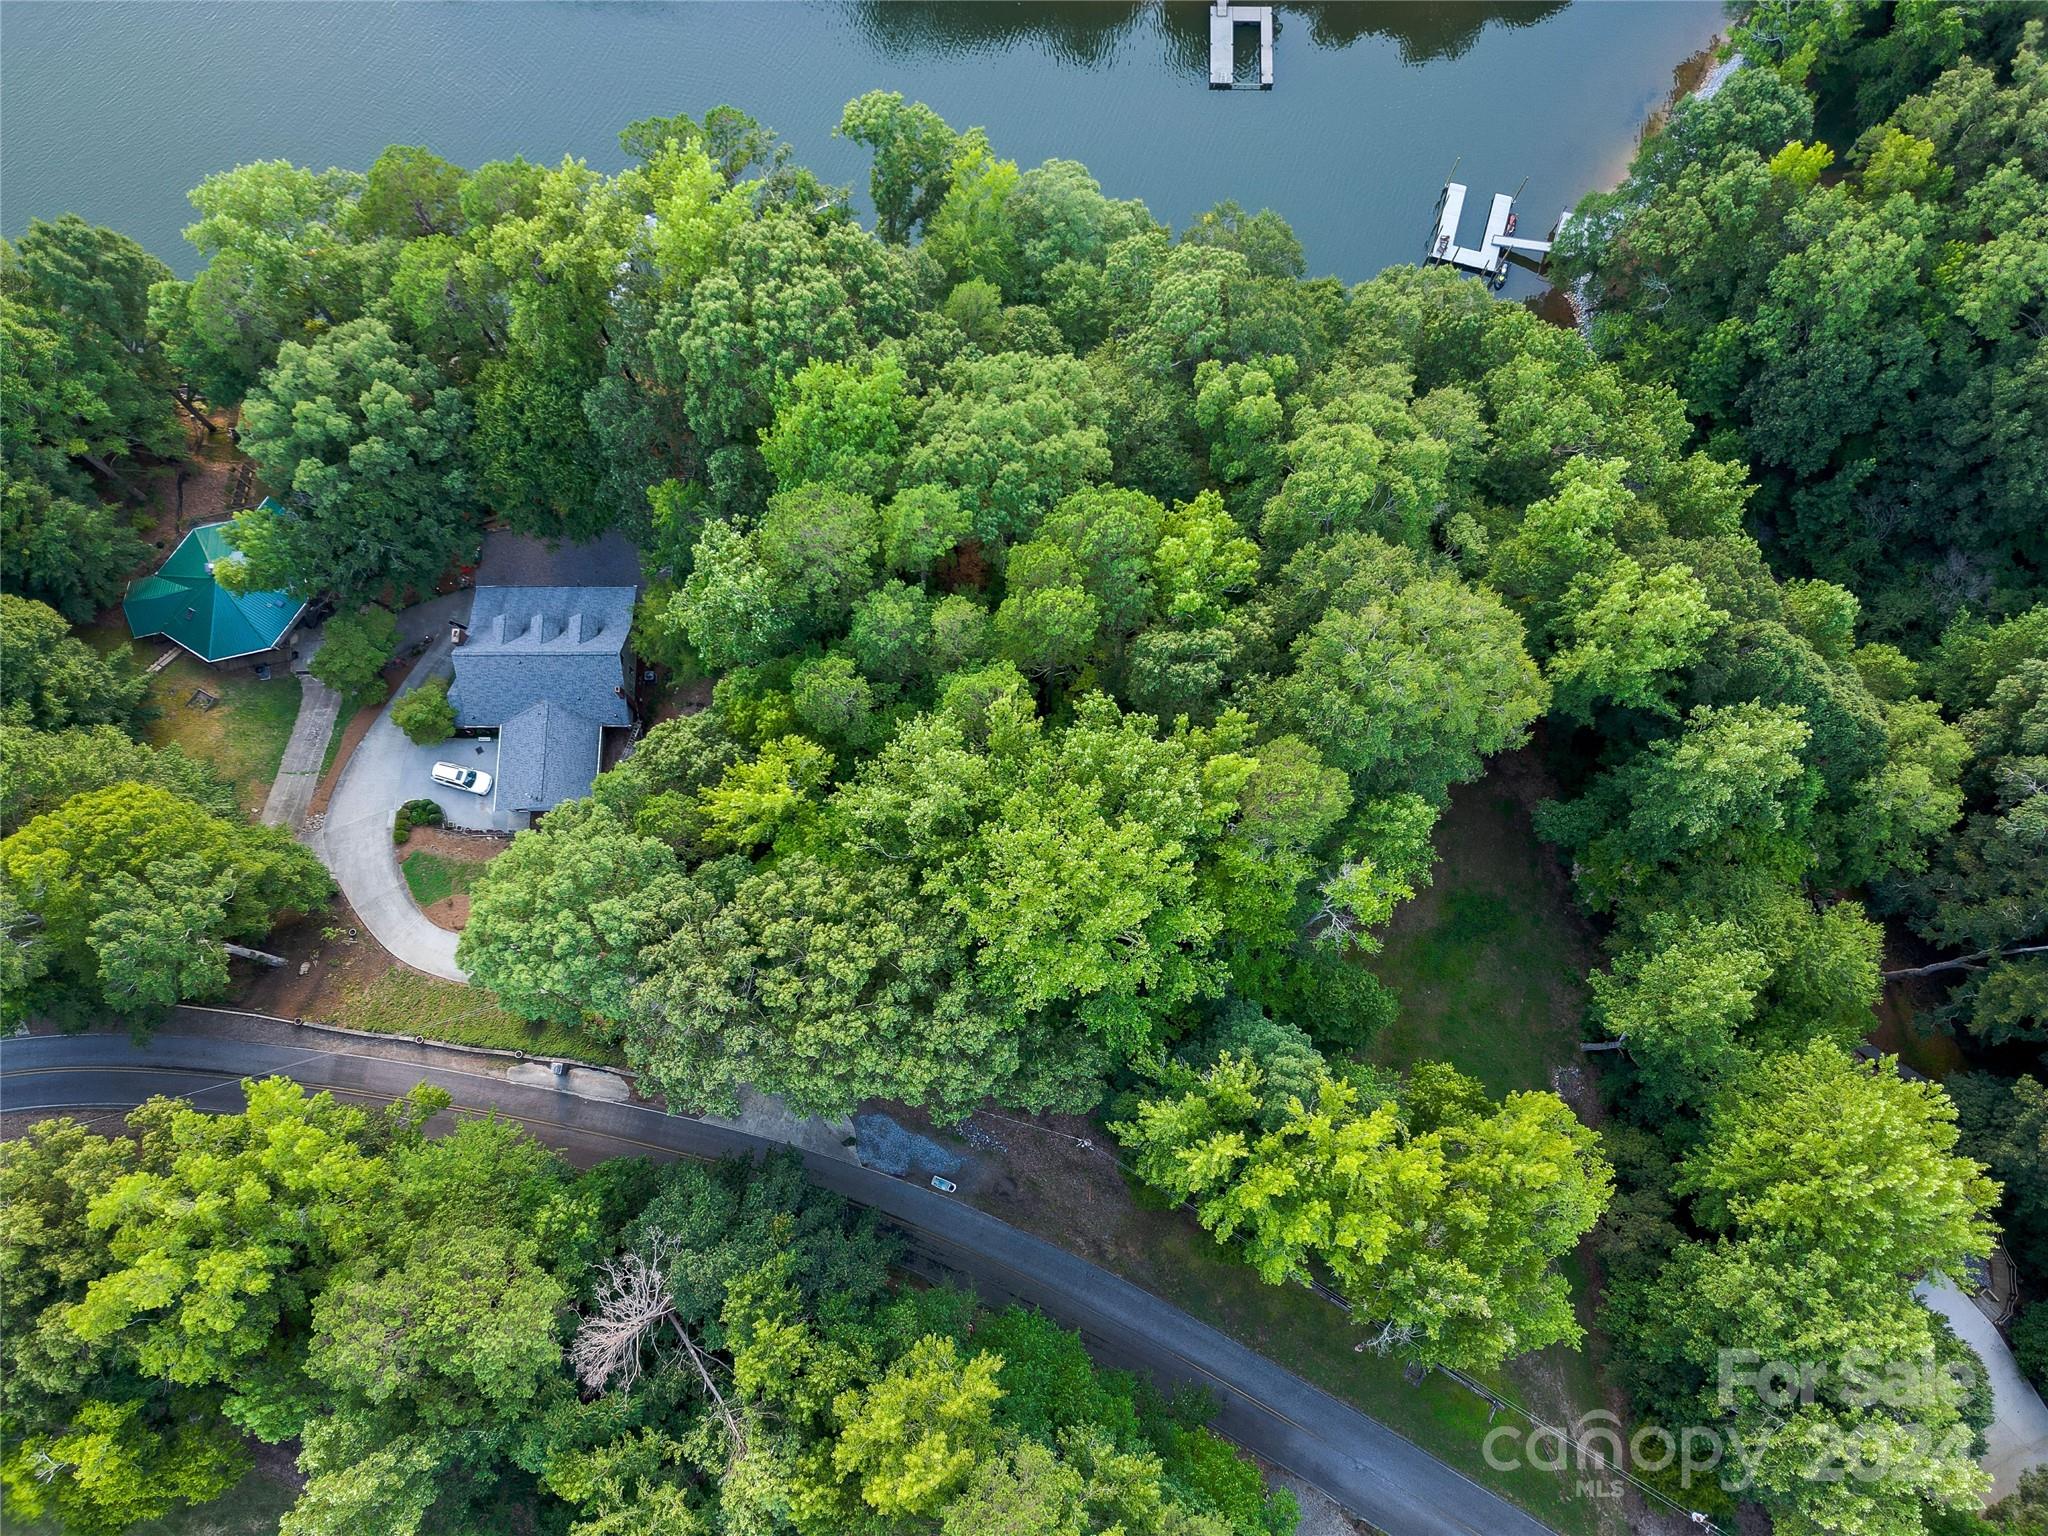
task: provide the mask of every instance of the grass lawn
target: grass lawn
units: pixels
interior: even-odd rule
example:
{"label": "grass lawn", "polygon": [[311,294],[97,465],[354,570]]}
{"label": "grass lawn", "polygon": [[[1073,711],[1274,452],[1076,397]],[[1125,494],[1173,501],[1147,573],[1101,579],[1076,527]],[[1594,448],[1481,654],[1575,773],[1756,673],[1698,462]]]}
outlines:
{"label": "grass lawn", "polygon": [[353,713],[344,707],[338,714],[326,745],[320,769],[320,775],[323,779],[332,769]]}
{"label": "grass lawn", "polygon": [[[155,714],[143,726],[143,736],[152,746],[176,745],[236,785],[239,803],[252,814],[261,811],[298,713],[301,690],[299,679],[284,671],[262,682],[245,670],[232,672],[207,666],[184,653],[152,678],[146,704]],[[187,703],[200,687],[221,700],[209,710]],[[153,641],[134,646],[144,666],[160,652]]]}
{"label": "grass lawn", "polygon": [[1398,1017],[1373,1044],[1372,1061],[1397,1068],[1424,1059],[1446,1060],[1481,1079],[1492,1093],[1552,1087],[1552,1069],[1577,1065],[1584,996],[1583,973],[1596,956],[1549,856],[1530,830],[1522,796],[1495,776],[1459,790],[1437,831],[1438,862],[1431,885],[1395,914],[1381,952],[1366,963],[1402,998]]}
{"label": "grass lawn", "polygon": [[615,1046],[573,1027],[522,1020],[501,1008],[488,989],[444,981],[396,966],[364,983],[351,985],[327,1015],[328,1022],[371,1032],[416,1035],[457,1044],[526,1051],[538,1055],[561,1056],[603,1065],[624,1065],[623,1053]]}
{"label": "grass lawn", "polygon": [[401,869],[415,902],[423,908],[456,894],[468,892],[484,871],[485,863],[452,860],[424,850],[418,850],[402,855]]}

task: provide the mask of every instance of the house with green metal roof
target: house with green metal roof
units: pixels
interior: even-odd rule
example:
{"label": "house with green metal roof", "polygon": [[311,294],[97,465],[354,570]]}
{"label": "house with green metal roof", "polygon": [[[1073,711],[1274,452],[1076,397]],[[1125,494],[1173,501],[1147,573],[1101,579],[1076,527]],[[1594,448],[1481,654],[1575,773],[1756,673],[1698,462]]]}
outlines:
{"label": "house with green metal roof", "polygon": [[125,617],[135,638],[161,635],[208,663],[263,653],[275,647],[304,611],[305,603],[281,591],[234,593],[219,585],[213,574],[220,563],[244,557],[225,540],[226,522],[198,526],[187,534],[157,573],[132,581],[123,603]]}

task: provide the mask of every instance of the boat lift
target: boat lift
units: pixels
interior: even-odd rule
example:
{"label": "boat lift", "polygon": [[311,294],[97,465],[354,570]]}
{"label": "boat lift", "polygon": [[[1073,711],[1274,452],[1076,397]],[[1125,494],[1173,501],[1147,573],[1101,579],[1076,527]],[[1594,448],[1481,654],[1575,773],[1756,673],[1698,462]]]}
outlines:
{"label": "boat lift", "polygon": [[1259,32],[1260,52],[1259,85],[1262,90],[1272,90],[1274,78],[1274,22],[1272,5],[1258,6],[1233,4],[1228,0],[1213,0],[1209,12],[1210,62],[1210,88],[1215,89],[1232,89],[1235,81],[1235,35],[1238,26],[1256,26]]}
{"label": "boat lift", "polygon": [[1475,248],[1458,245],[1459,229],[1468,193],[1466,185],[1447,179],[1438,199],[1425,264],[1447,264],[1479,275],[1497,289],[1504,285],[1510,263],[1538,272],[1543,271],[1557,236],[1569,217],[1569,210],[1561,213],[1546,237],[1538,241],[1517,236],[1516,195],[1494,194],[1479,246]]}

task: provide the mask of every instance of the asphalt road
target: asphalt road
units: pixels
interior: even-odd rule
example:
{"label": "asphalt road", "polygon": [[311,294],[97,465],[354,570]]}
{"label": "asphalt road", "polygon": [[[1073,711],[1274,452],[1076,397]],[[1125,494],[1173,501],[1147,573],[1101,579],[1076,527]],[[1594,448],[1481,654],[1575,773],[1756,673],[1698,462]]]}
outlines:
{"label": "asphalt road", "polygon": [[[1244,1447],[1309,1481],[1355,1515],[1393,1536],[1550,1536],[1550,1528],[1448,1467],[1395,1433],[1153,1295],[954,1199],[836,1158],[804,1154],[812,1180],[878,1212],[903,1233],[918,1268],[947,1272],[969,1284],[987,1302],[1021,1301],[1080,1331],[1099,1360],[1145,1372],[1165,1386],[1196,1381],[1212,1390],[1221,1405],[1214,1427]],[[450,1091],[456,1111],[493,1111],[519,1122],[581,1164],[616,1155],[714,1157],[767,1154],[778,1144],[734,1130],[636,1106],[510,1083],[497,1073],[465,1067],[478,1059],[447,1052],[450,1065],[428,1065],[353,1051],[345,1041],[309,1033],[269,1043],[162,1033],[141,1049],[119,1035],[37,1036],[0,1040],[0,1111],[121,1109],[155,1094],[183,1094],[203,1108],[230,1112],[241,1107],[240,1077],[279,1074],[356,1099],[387,1100],[425,1079]]]}

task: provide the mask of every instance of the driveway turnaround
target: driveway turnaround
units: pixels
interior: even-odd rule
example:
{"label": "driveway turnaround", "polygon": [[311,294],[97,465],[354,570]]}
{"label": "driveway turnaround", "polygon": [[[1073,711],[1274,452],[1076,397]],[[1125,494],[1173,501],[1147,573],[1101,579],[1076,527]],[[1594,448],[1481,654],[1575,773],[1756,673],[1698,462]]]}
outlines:
{"label": "driveway turnaround", "polygon": [[[956,1200],[835,1157],[809,1153],[802,1158],[812,1180],[874,1210],[902,1232],[917,1268],[963,1280],[991,1305],[1019,1300],[1080,1331],[1104,1363],[1143,1370],[1166,1386],[1192,1381],[1208,1387],[1221,1403],[1214,1427],[1252,1452],[1307,1481],[1389,1536],[1547,1536],[1550,1528],[1445,1465],[1392,1431],[1144,1290]],[[619,1155],[710,1157],[764,1154],[776,1144],[731,1128],[560,1089],[512,1083],[492,1058],[440,1046],[349,1039],[238,1015],[224,1020],[182,1009],[146,1046],[136,1048],[126,1035],[37,1036],[0,1040],[0,1098],[9,1112],[126,1108],[154,1094],[185,1094],[200,1108],[230,1112],[240,1107],[239,1078],[279,1073],[355,1100],[388,1101],[424,1079],[448,1090],[458,1111],[513,1118],[581,1164]]]}
{"label": "driveway turnaround", "polygon": [[[431,975],[458,982],[469,979],[454,959],[458,935],[432,924],[415,904],[398,864],[390,831],[396,810],[407,799],[431,796],[432,785],[424,783],[421,752],[392,722],[387,705],[345,764],[322,823],[308,839],[376,941],[404,964]],[[393,700],[425,681],[446,664],[451,647],[445,627],[410,672]]]}

